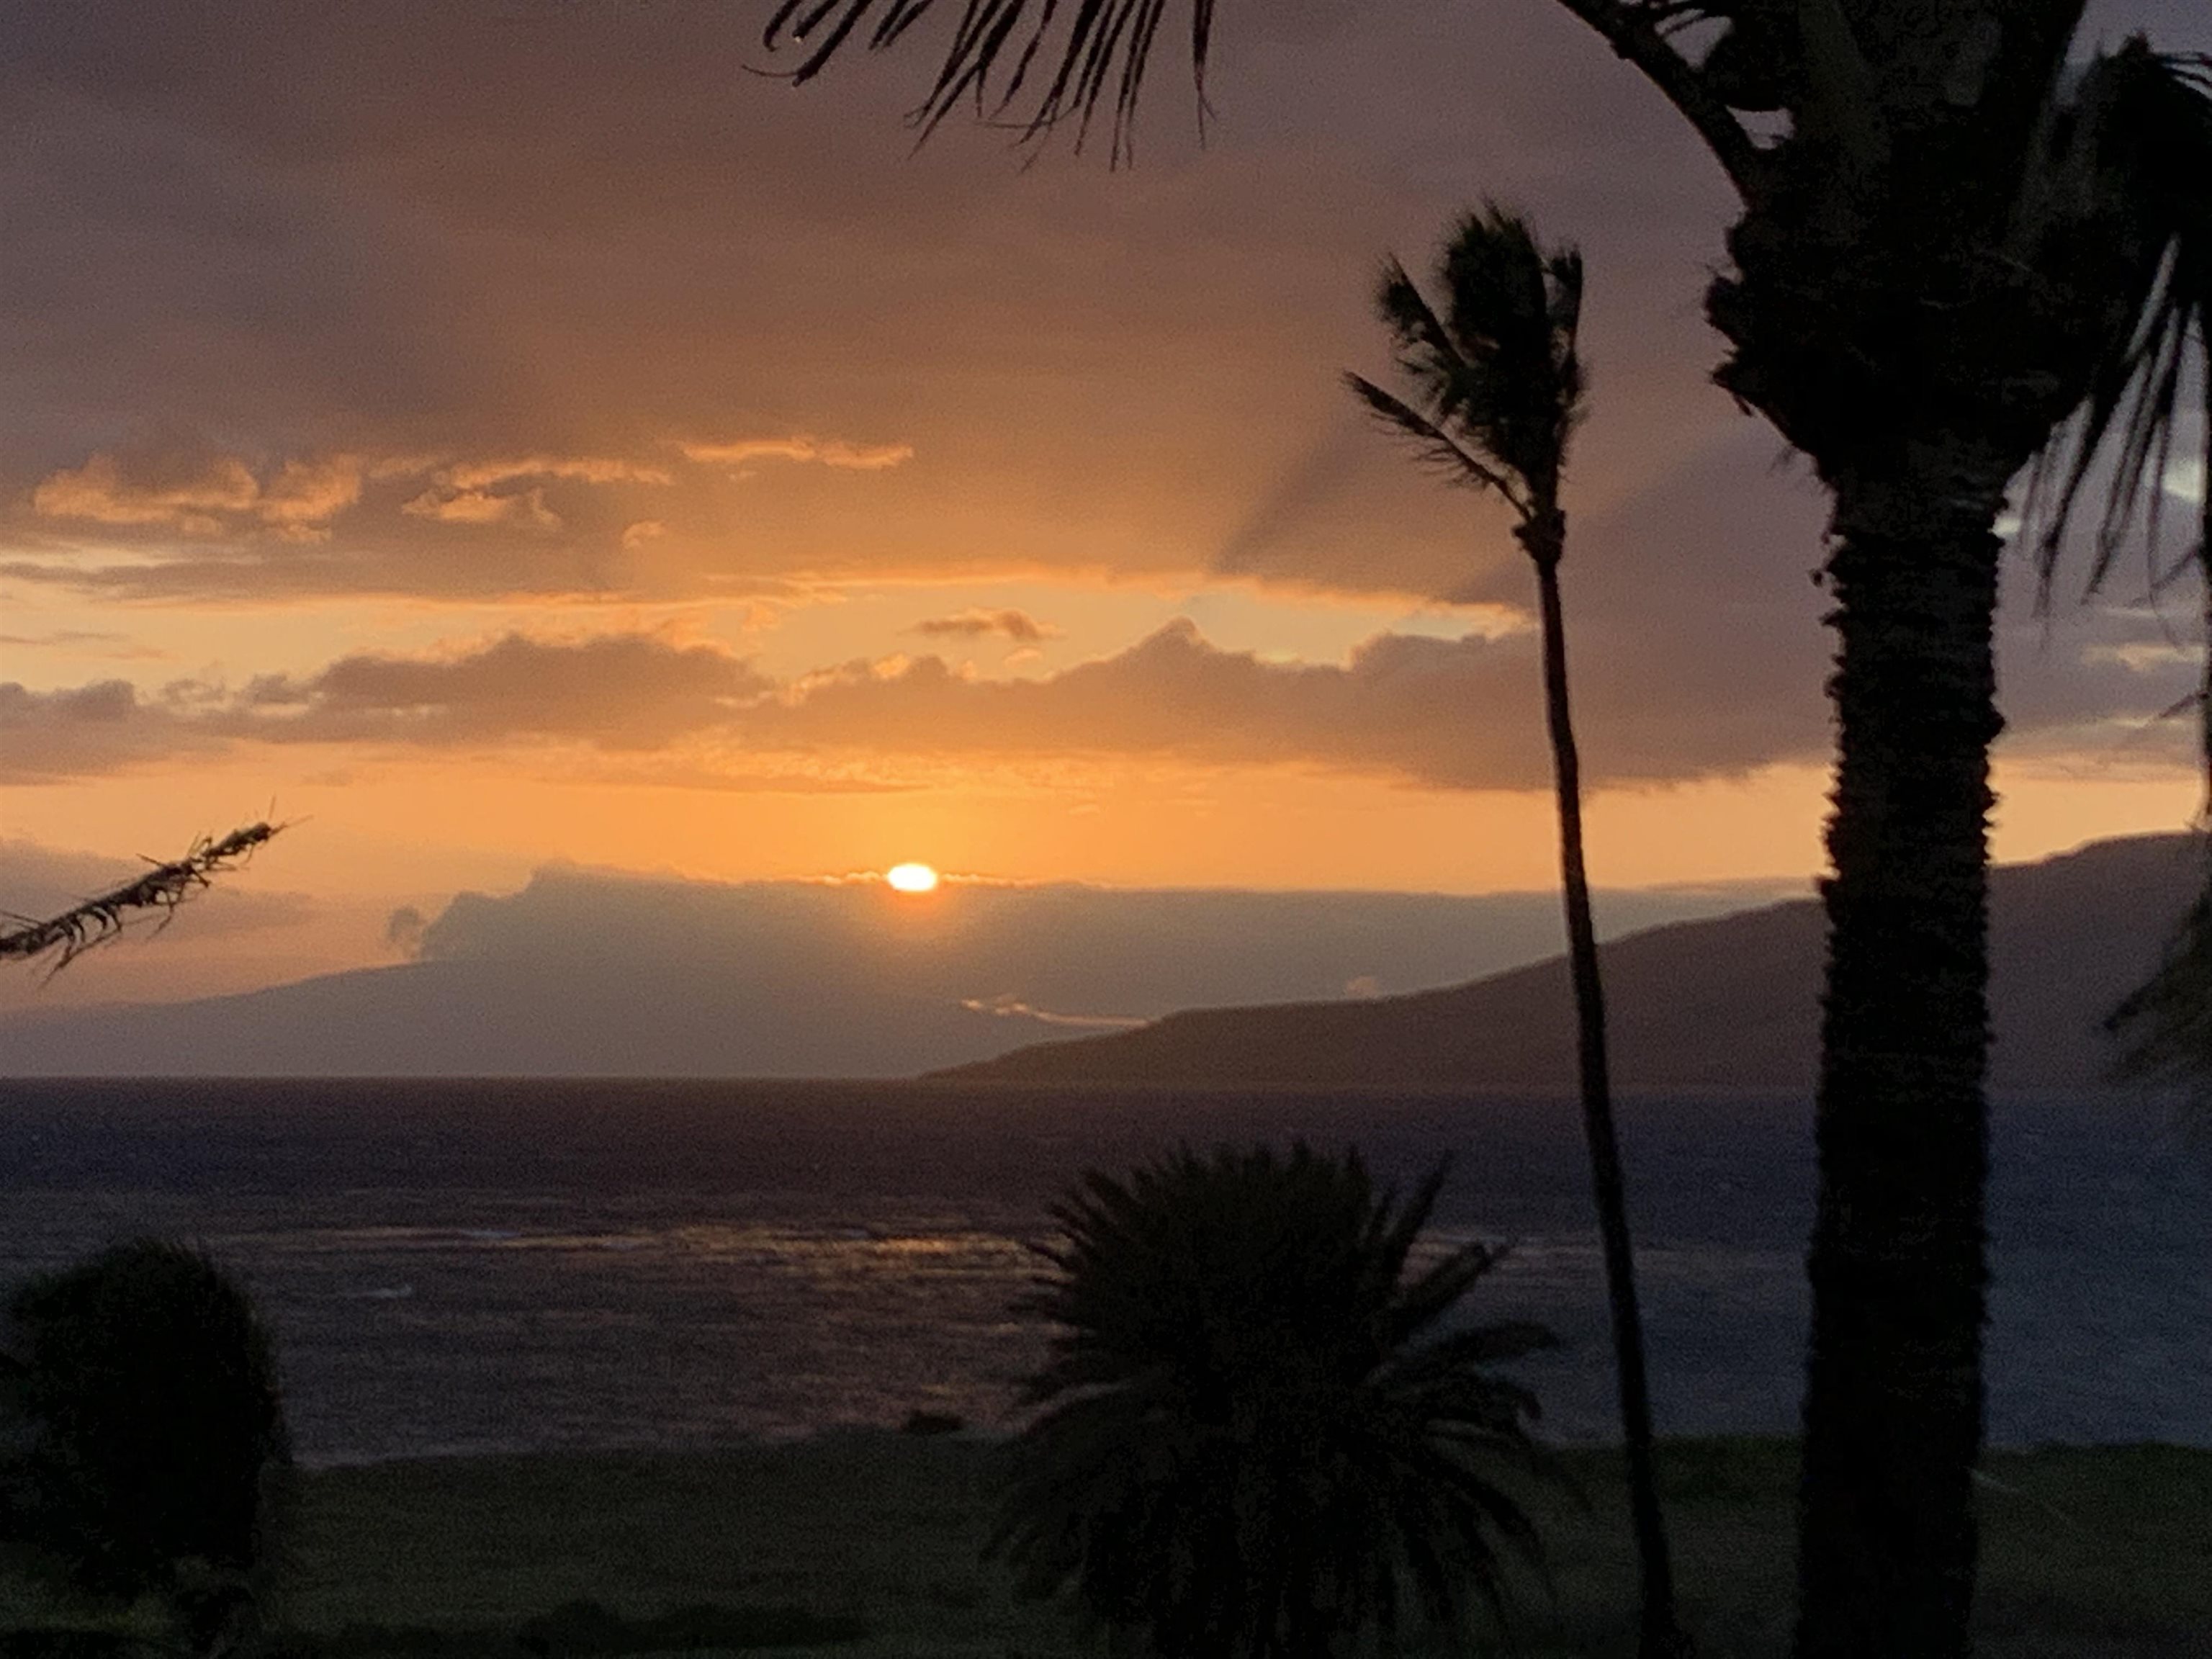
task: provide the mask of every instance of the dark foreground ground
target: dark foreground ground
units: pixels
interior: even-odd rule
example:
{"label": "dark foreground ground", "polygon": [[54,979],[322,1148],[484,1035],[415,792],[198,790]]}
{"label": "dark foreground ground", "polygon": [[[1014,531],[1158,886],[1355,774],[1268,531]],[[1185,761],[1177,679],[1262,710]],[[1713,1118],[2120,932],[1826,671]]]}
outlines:
{"label": "dark foreground ground", "polygon": [[[323,1471],[301,1479],[280,1613],[293,1654],[320,1659],[597,1659],[619,1653],[749,1650],[843,1656],[974,1656],[980,1659],[1104,1655],[1105,1643],[1060,1609],[1017,1602],[999,1568],[980,1560],[1000,1453],[981,1442],[880,1434],[694,1455],[611,1455],[437,1461]],[[1990,1455],[1980,1489],[1986,1548],[1978,1618],[1984,1656],[2212,1656],[2212,1451],[2146,1447]],[[1784,1654],[1792,1595],[1790,1506],[1796,1450],[1786,1440],[1734,1439],[1669,1443],[1662,1462],[1686,1615],[1708,1659]],[[1556,1606],[1534,1585],[1522,1587],[1511,1650],[1528,1656],[1629,1654],[1633,1578],[1613,1457],[1578,1452],[1565,1461],[1589,1506],[1563,1492],[1533,1492],[1530,1504],[1550,1541]],[[545,1616],[582,1600],[601,1610]]]}

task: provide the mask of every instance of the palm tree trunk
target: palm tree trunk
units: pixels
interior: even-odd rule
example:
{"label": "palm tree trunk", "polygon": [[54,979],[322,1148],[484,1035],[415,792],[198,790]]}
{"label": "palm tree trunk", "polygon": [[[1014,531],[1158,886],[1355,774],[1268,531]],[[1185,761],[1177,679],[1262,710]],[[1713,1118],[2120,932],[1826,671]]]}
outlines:
{"label": "palm tree trunk", "polygon": [[1991,640],[1999,545],[1990,527],[2004,484],[1980,477],[1840,488],[1828,577],[1837,604],[1838,763],[1827,838],[1833,873],[1823,890],[1831,932],[1816,1121],[1820,1188],[1808,1266],[1813,1300],[1800,1507],[1798,1659],[1961,1659],[1967,1652],[1977,1547],[1970,1479],[1981,1443],[1987,1030],[1986,832],[1989,746],[1997,732]]}
{"label": "palm tree trunk", "polygon": [[1530,550],[1538,568],[1545,695],[1559,812],[1564,897],[1578,1028],[1579,1082],[1607,1285],[1633,1530],[1639,1556],[1641,1586],[1639,1659],[1684,1659],[1695,1650],[1677,1626],[1669,1552],[1657,1494],[1648,1383],[1621,1168],[1612,1109],[1603,995],[1584,858],[1577,750],[1572,731],[1559,568],[1565,522],[1555,512],[1539,523]]}

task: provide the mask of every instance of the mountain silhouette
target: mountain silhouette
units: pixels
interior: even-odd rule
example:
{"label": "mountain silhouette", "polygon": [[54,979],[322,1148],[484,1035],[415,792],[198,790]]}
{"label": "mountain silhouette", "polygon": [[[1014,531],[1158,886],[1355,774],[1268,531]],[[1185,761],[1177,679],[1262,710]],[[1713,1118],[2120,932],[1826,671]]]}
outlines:
{"label": "mountain silhouette", "polygon": [[[548,871],[511,896],[460,895],[428,930],[422,959],[188,1002],[32,1010],[0,1018],[0,1075],[936,1076],[975,1081],[1564,1090],[1573,1085],[1573,1013],[1553,896],[1134,891],[1070,887],[977,889],[933,910],[887,907],[876,892],[796,884],[717,884]],[[1701,914],[1681,895],[1602,895],[1619,933],[1603,948],[1617,1074],[1630,1088],[1807,1088],[1814,1073],[1823,924],[1809,899],[1631,931],[1642,920]],[[2105,1063],[2097,1021],[2142,976],[2194,889],[2200,843],[2167,836],[2099,843],[2039,864],[1998,868],[1992,879],[1996,1081],[2000,1087],[2079,1087],[2096,1081]],[[1053,1042],[1092,1015],[1134,1028]],[[1376,988],[1451,987],[1363,997]],[[1727,899],[1696,899],[1707,917]]]}
{"label": "mountain silhouette", "polygon": [[[1133,1024],[1194,1005],[1289,1001],[1450,984],[1545,957],[1559,947],[1559,907],[1541,891],[1491,895],[1111,889],[1074,884],[950,884],[926,900],[902,899],[871,883],[711,883],[552,867],[510,894],[460,893],[419,934],[416,960],[179,1003],[22,1009],[0,1017],[0,1073],[18,1075],[780,1076],[896,1077],[980,1059],[1069,1030]],[[1763,892],[1725,888],[1613,892],[1601,896],[1611,932],[1738,908]],[[97,960],[70,971],[98,975]]]}
{"label": "mountain silhouette", "polygon": [[[1409,1090],[1563,1091],[1575,1086],[1575,1027],[1566,962],[1559,957],[1456,987],[1372,1000],[1192,1010],[1125,1032],[1038,1044],[936,1074],[958,1081],[1204,1086],[1367,1087]],[[2163,836],[2102,842],[2040,862],[1995,868],[1990,884],[1992,1086],[2002,1090],[2078,1089],[2101,1082],[2110,1058],[2100,1020],[2145,975],[2196,888],[2203,848],[2192,836]],[[1601,948],[1614,1077],[1626,1088],[1810,1090],[1816,1073],[1825,925],[1818,901],[1805,898],[1715,919],[1665,925],[1619,939]]]}

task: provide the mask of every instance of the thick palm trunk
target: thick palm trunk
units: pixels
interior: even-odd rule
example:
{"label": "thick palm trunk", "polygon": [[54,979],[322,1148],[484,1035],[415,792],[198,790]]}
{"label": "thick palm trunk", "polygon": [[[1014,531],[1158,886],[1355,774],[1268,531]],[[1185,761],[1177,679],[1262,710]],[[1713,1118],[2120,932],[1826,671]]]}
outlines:
{"label": "thick palm trunk", "polygon": [[1831,936],[1816,1119],[1820,1191],[1808,1266],[1813,1302],[1800,1506],[1800,1659],[1960,1659],[1967,1653],[1977,1545],[1970,1476],[1980,1447],[1987,1053],[1985,872],[1989,746],[1998,730],[1990,643],[1999,546],[1990,528],[2003,480],[1975,479],[1840,489],[1829,577],[1837,602],[1838,760],[1828,841],[1833,873],[1824,890]]}
{"label": "thick palm trunk", "polygon": [[[1657,1496],[1649,1392],[1622,1173],[1611,1103],[1603,997],[1583,851],[1578,754],[1572,731],[1559,568],[1559,548],[1540,542],[1530,549],[1538,568],[1547,717],[1553,755],[1565,915],[1578,1030],[1578,1073],[1608,1294],[1633,1529],[1639,1557],[1641,1583],[1639,1659],[1679,1659],[1694,1650],[1677,1626],[1668,1546]],[[1564,532],[1555,514],[1547,527]]]}

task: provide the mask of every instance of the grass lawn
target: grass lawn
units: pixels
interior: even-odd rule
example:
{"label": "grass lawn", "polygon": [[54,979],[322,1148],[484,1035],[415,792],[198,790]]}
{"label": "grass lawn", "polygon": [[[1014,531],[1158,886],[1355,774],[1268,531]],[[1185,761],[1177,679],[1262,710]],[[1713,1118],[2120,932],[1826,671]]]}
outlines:
{"label": "grass lawn", "polygon": [[[979,1560],[994,1491],[997,1449],[978,1441],[878,1434],[691,1455],[628,1455],[438,1461],[317,1472],[299,1478],[276,1614],[299,1659],[563,1659],[671,1650],[1029,1659],[1106,1653],[1105,1641],[1059,1608],[1016,1601],[999,1569]],[[1990,1455],[1980,1488],[1984,1547],[1978,1619],[1983,1656],[2212,1659],[2212,1451],[2146,1447]],[[1662,1457],[1685,1613],[1706,1659],[1784,1655],[1790,1617],[1794,1444],[1785,1440],[1734,1438],[1668,1443]],[[1578,1452],[1564,1460],[1589,1505],[1555,1488],[1526,1494],[1549,1543],[1555,1597],[1524,1584],[1510,1650],[1532,1658],[1632,1654],[1633,1560],[1624,1528],[1617,1457]],[[20,1592],[0,1595],[0,1626],[35,1621]],[[597,1603],[605,1614],[544,1616],[579,1600]]]}
{"label": "grass lawn", "polygon": [[[783,1650],[847,1656],[1103,1655],[1105,1644],[1059,1609],[1015,1601],[998,1569],[979,1560],[995,1481],[994,1448],[976,1442],[881,1434],[687,1456],[646,1455],[443,1461],[327,1471],[301,1480],[280,1616],[293,1629],[327,1635],[350,1625],[505,1629],[581,1598],[634,1620],[702,1603],[734,1611],[787,1607],[854,1621],[868,1633]],[[1978,1619],[1984,1655],[2212,1656],[2212,1451],[2146,1447],[1990,1455],[1980,1489],[1985,1546]],[[1662,1459],[1686,1615],[1709,1659],[1785,1653],[1791,1603],[1794,1444],[1785,1441],[1735,1438],[1668,1443]],[[1589,1506],[1559,1491],[1530,1492],[1551,1551],[1557,1607],[1534,1589],[1523,1595],[1516,1634],[1525,1655],[1632,1653],[1633,1560],[1622,1522],[1617,1458],[1581,1452],[1565,1460]]]}

